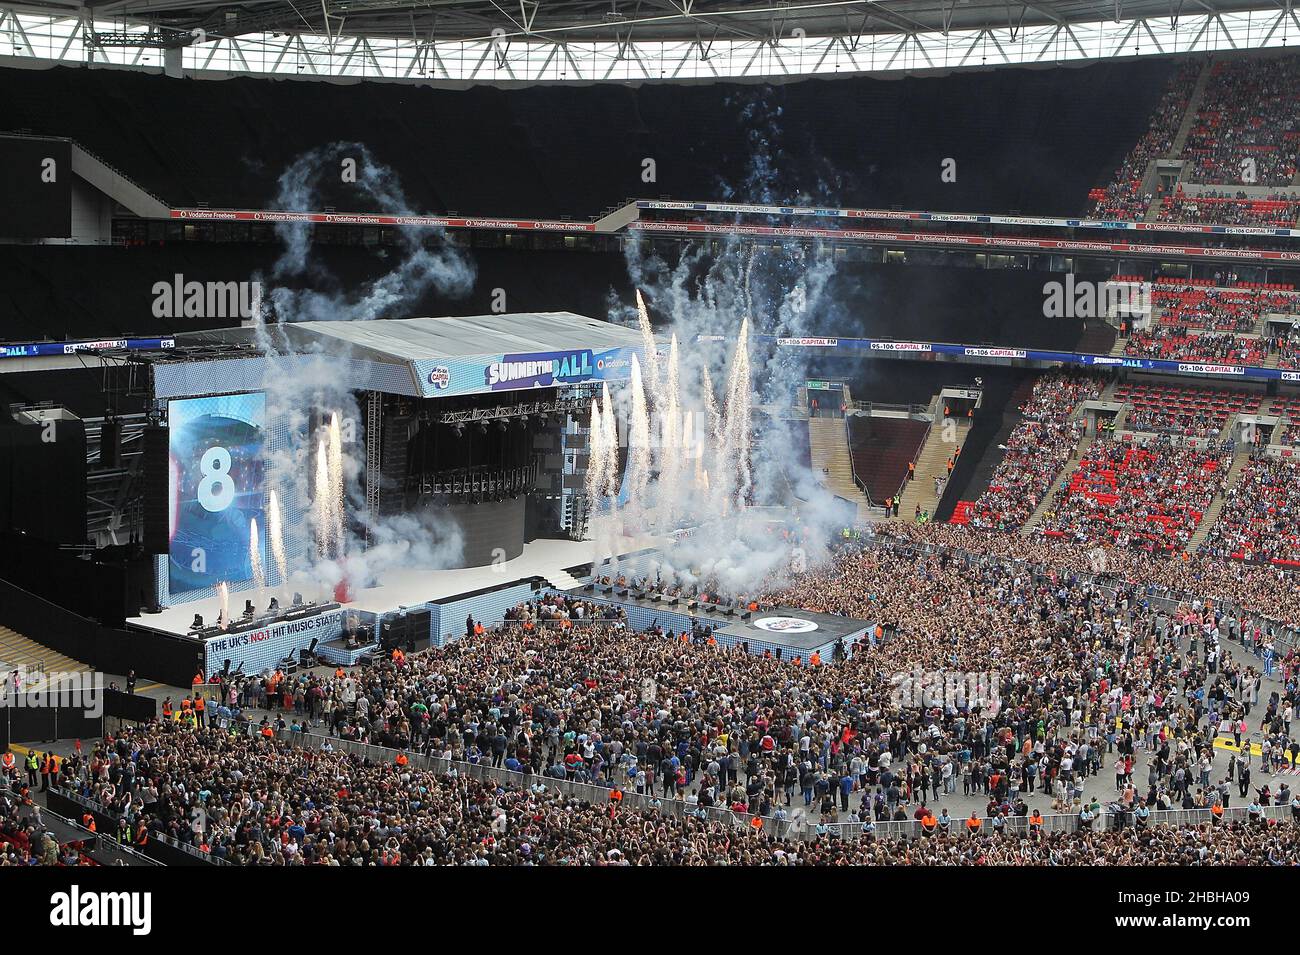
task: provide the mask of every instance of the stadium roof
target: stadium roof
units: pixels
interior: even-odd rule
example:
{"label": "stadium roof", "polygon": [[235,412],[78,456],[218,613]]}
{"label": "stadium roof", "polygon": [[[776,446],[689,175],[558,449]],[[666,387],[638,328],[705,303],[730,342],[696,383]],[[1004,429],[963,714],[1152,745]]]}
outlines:
{"label": "stadium roof", "polygon": [[714,0],[316,0],[249,0],[236,4],[199,0],[0,0],[0,36],[10,36],[0,59],[115,67],[207,79],[253,76],[348,82],[374,80],[445,86],[665,82],[779,82],[813,76],[921,74],[1019,65],[1045,67],[1126,58],[1293,48],[1300,25],[1288,0]]}
{"label": "stadium roof", "polygon": [[158,27],[162,39],[183,46],[214,38],[262,34],[387,37],[435,41],[487,39],[497,37],[573,42],[717,39],[728,40],[779,40],[800,29],[808,37],[922,33],[1009,28],[1198,15],[1254,10],[1276,12],[1281,4],[1267,0],[962,0],[668,0],[334,0],[314,4],[288,0],[246,0],[237,4],[212,0],[45,0],[16,6],[45,10],[91,11],[96,19],[111,18]]}

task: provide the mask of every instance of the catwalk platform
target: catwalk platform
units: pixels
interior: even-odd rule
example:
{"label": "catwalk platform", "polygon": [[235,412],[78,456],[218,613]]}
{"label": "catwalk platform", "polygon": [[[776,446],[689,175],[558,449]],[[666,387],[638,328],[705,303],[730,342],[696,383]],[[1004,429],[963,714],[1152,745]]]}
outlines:
{"label": "catwalk platform", "polygon": [[[386,572],[378,586],[355,589],[352,600],[341,604],[342,609],[371,619],[435,601],[445,601],[495,588],[516,581],[542,578],[558,590],[570,590],[584,582],[569,575],[564,568],[589,566],[593,556],[592,543],[559,539],[540,539],[525,544],[521,556],[499,564],[452,570],[394,569]],[[215,623],[221,610],[219,597],[174,604],[161,612],[128,618],[128,627],[177,636],[189,636],[195,614],[201,615],[206,623]],[[256,611],[264,613],[272,595],[279,599],[282,612],[288,608],[292,595],[279,589],[265,588],[232,592],[229,599],[230,611],[237,624],[246,600],[252,600]],[[617,548],[621,557],[661,546],[664,539],[648,536],[620,539]],[[299,588],[305,599],[333,605],[333,595],[324,592],[314,595],[305,588]]]}

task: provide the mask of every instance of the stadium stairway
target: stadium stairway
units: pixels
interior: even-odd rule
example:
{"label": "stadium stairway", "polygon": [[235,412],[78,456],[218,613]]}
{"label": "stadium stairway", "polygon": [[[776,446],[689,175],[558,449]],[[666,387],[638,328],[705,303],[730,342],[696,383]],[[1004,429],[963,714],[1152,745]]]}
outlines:
{"label": "stadium stairway", "polygon": [[1185,550],[1188,554],[1195,553],[1208,535],[1210,530],[1217,521],[1226,503],[1227,493],[1235,487],[1240,480],[1244,468],[1250,457],[1250,448],[1241,448],[1235,452],[1230,469],[1224,483],[1224,491],[1215,497],[1203,515]]}
{"label": "stadium stairway", "polygon": [[0,625],[0,663],[6,673],[14,669],[29,669],[40,670],[47,673],[60,672],[86,672],[91,669],[88,665],[51,650],[5,626]]}
{"label": "stadium stairway", "polygon": [[1054,480],[1049,490],[1019,532],[1021,536],[1030,536],[1035,528],[1041,521],[1044,514],[1056,507],[1056,502],[1059,496],[1069,484],[1070,478],[1077,468],[1080,461],[1084,459],[1096,439],[1096,435],[1083,435],[1067,465]]}
{"label": "stadium stairway", "polygon": [[956,426],[955,442],[945,442],[943,420],[940,415],[936,420],[918,456],[915,479],[905,484],[900,500],[898,520],[915,520],[917,505],[934,519],[938,509],[938,498],[934,492],[934,477],[947,476],[946,463],[959,446],[963,448],[972,425],[968,419],[961,418],[953,419]]}
{"label": "stadium stairway", "polygon": [[1194,125],[1204,93],[1212,73],[1213,63],[1213,58],[1207,58],[1202,67],[1199,75],[1188,100],[1188,104],[1179,128],[1172,142],[1168,158],[1175,158],[1180,157],[1189,135]]}
{"label": "stadium stairway", "polygon": [[867,503],[867,497],[857,486],[853,478],[852,463],[847,439],[845,418],[837,417],[816,417],[808,420],[812,468],[815,474],[820,474],[824,484],[834,495],[859,503],[859,515],[863,516],[864,507]]}

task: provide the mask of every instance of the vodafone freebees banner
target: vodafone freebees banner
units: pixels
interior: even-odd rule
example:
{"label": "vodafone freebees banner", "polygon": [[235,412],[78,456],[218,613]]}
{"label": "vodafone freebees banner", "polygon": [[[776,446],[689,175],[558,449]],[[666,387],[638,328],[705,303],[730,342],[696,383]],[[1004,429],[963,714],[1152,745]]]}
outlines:
{"label": "vodafone freebees banner", "polygon": [[1300,262],[1300,251],[1234,249],[1090,240],[1034,239],[1000,236],[984,236],[955,233],[918,233],[849,229],[829,229],[687,222],[634,221],[627,226],[631,230],[672,234],[703,234],[748,235],[783,238],[802,238],[942,246],[964,246],[995,249],[1019,249],[1045,251],[1187,257],[1209,259],[1231,259]]}
{"label": "vodafone freebees banner", "polygon": [[397,215],[391,214],[304,212],[248,210],[171,209],[170,216],[175,219],[222,221],[296,222],[326,224],[458,228],[530,231],[595,232],[595,224],[552,220],[512,219]]}
{"label": "vodafone freebees banner", "polygon": [[[898,243],[937,246],[966,246],[993,249],[1184,257],[1190,258],[1300,262],[1300,251],[1238,249],[1073,239],[1038,239],[953,233],[920,233],[872,230],[766,226],[743,224],[635,220],[627,224],[627,230],[685,235],[694,234],[736,235]],[[716,203],[654,202],[637,202],[638,208],[677,210],[747,212],[759,214],[809,215],[845,218],[875,218],[914,221],[1103,228],[1242,235],[1300,236],[1300,230],[1208,225],[1173,227],[1169,224],[1112,222],[1108,220],[1056,219],[1036,217],[824,209]],[[172,219],[219,221],[298,222],[311,223],[577,233],[596,233],[596,223],[555,220],[247,210],[171,209]]]}
{"label": "vodafone freebees banner", "polygon": [[1182,223],[1153,223],[1116,220],[987,214],[979,213],[970,214],[872,209],[811,207],[758,204],[656,200],[639,200],[636,204],[639,209],[671,211],[713,212],[722,214],[802,216],[838,218],[922,221],[1116,230],[1123,231],[1161,231],[1183,233],[1273,236],[1286,237],[1300,236],[1300,230],[1284,227]]}

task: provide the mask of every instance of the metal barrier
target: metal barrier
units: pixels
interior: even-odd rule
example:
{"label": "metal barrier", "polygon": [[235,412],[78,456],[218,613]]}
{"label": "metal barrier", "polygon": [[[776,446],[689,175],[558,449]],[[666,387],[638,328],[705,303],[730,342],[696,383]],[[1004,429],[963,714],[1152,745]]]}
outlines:
{"label": "metal barrier", "polygon": [[[157,830],[149,830],[149,843],[157,842],[200,864],[229,865],[227,861],[197,848],[180,842]],[[89,811],[95,815],[118,824],[123,820],[123,815],[96,801],[89,799],[74,791],[56,786],[52,790],[61,797]],[[151,858],[147,853],[116,843],[118,848],[150,860],[150,864],[167,864]],[[111,837],[106,837],[103,841],[108,842]]]}

